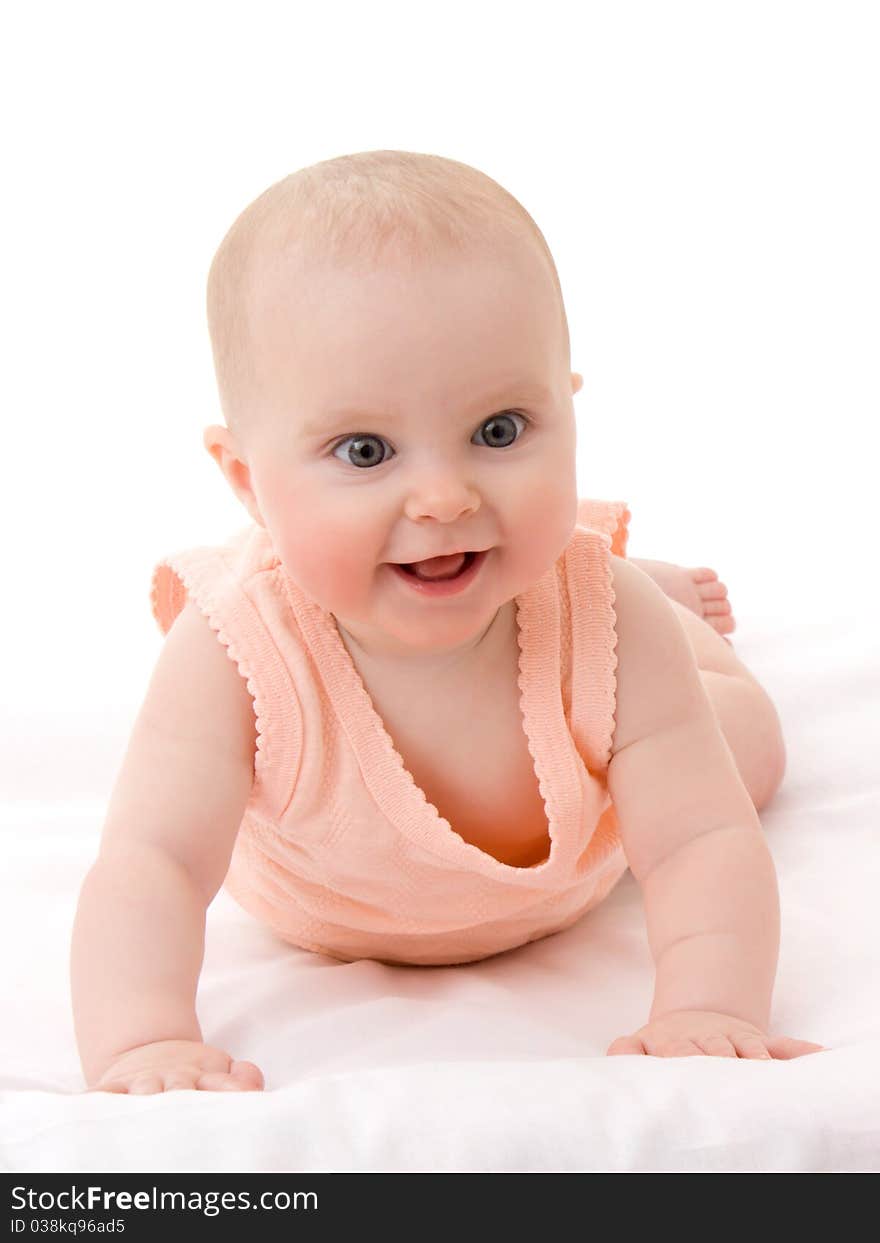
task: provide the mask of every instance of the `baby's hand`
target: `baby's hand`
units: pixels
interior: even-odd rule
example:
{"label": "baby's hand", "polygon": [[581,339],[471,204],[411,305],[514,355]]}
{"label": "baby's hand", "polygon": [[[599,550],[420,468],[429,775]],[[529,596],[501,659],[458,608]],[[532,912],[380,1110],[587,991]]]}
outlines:
{"label": "baby's hand", "polygon": [[154,1042],[133,1048],[120,1055],[104,1072],[98,1081],[86,1091],[106,1091],[118,1093],[150,1094],[179,1089],[202,1090],[263,1090],[264,1078],[259,1068],[251,1062],[236,1061],[219,1049],[195,1041],[171,1040]]}
{"label": "baby's hand", "polygon": [[697,1055],[759,1059],[789,1059],[824,1050],[825,1046],[785,1036],[771,1037],[746,1021],[721,1013],[692,1010],[669,1012],[653,1020],[631,1035],[616,1038],[606,1051],[606,1055],[637,1054],[664,1057],[683,1057]]}

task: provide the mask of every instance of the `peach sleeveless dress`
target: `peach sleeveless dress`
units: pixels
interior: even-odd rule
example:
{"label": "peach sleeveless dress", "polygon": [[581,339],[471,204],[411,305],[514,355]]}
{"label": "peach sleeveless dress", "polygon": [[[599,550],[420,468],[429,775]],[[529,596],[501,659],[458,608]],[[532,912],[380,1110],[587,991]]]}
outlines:
{"label": "peach sleeveless dress", "polygon": [[580,501],[577,525],[563,554],[530,589],[517,597],[520,711],[548,820],[551,852],[543,862],[526,868],[502,863],[458,835],[426,797],[404,766],[339,635],[335,619],[304,594],[285,571],[264,528],[253,523],[221,545],[190,548],[165,558],[153,568],[150,608],[164,635],[189,597],[197,605],[245,679],[254,703],[258,739],[253,784],[223,886],[243,908],[294,945],[346,961],[367,958],[394,963],[441,965],[480,960],[565,929],[604,898],[627,870],[605,777],[614,730],[616,638],[610,554],[625,555],[630,513],[625,502]]}

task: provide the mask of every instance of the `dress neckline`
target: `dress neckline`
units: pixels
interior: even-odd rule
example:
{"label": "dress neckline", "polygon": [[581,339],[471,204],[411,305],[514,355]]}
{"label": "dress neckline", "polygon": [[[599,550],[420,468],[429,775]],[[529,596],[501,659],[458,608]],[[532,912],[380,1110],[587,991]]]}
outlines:
{"label": "dress neckline", "polygon": [[278,564],[289,600],[337,718],[356,755],[366,788],[387,819],[407,838],[430,853],[482,874],[532,886],[551,883],[574,849],[582,804],[578,761],[564,713],[560,688],[560,618],[559,591],[564,553],[531,587],[514,598],[514,617],[518,651],[519,710],[526,741],[533,762],[547,821],[550,849],[544,861],[525,867],[506,863],[464,839],[429,800],[406,767],[339,632],[335,617],[308,597]]}

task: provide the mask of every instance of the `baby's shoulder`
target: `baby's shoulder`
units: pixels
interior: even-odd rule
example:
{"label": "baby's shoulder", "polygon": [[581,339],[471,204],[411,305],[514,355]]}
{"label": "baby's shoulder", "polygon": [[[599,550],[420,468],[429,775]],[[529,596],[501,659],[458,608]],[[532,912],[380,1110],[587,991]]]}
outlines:
{"label": "baby's shoulder", "polygon": [[670,600],[649,575],[625,558],[610,554],[614,603],[616,642],[616,670],[615,729],[612,744],[612,755],[624,747],[679,720],[695,693],[699,694],[699,675],[689,640]]}

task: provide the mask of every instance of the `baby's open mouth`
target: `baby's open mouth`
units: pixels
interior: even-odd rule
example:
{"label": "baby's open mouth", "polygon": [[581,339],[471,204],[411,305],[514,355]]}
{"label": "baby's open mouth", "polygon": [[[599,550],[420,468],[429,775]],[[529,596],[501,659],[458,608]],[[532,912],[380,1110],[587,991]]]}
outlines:
{"label": "baby's open mouth", "polygon": [[476,552],[471,551],[444,556],[435,557],[415,563],[405,564],[401,563],[400,568],[412,576],[426,580],[432,580],[451,579],[457,577],[471,566],[476,556]]}

